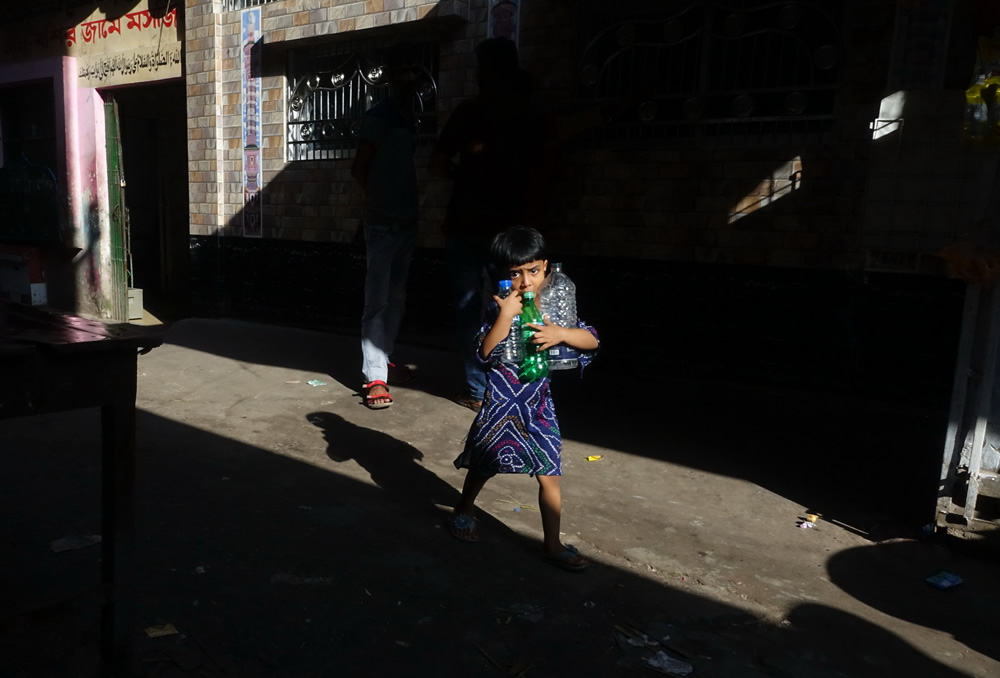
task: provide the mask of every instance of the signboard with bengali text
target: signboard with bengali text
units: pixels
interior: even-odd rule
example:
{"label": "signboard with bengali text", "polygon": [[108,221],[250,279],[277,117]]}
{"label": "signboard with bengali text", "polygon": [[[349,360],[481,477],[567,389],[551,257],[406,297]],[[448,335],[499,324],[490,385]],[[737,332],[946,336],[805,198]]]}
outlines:
{"label": "signboard with bengali text", "polygon": [[0,64],[15,63],[59,55],[76,57],[81,87],[102,87],[177,78],[182,76],[183,33],[182,14],[178,12],[177,3],[163,0],[125,0],[101,3],[101,8],[82,18],[60,14],[52,14],[23,23],[0,27]]}

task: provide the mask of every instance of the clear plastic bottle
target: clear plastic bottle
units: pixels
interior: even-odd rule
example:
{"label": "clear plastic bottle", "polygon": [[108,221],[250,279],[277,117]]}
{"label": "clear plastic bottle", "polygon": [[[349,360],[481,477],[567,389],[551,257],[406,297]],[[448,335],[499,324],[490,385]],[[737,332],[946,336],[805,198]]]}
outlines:
{"label": "clear plastic bottle", "polygon": [[[576,328],[578,323],[576,300],[576,286],[568,276],[562,272],[562,263],[552,263],[552,270],[546,283],[540,294],[540,300],[543,313],[548,316],[549,322],[566,328]],[[578,367],[578,353],[563,343],[548,349],[550,370],[572,369]]]}
{"label": "clear plastic bottle", "polygon": [[[508,363],[519,365],[523,357],[523,346],[521,336],[521,328],[520,315],[516,315],[513,320],[510,331],[505,341],[502,360]],[[512,293],[512,282],[508,279],[503,279],[499,281],[499,286],[498,297],[505,298]]]}

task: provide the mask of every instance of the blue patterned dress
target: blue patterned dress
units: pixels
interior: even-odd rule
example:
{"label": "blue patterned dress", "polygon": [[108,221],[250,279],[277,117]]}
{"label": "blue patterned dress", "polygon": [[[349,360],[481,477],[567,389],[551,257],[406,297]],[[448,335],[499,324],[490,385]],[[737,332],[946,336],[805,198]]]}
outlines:
{"label": "blue patterned dress", "polygon": [[[482,408],[471,426],[464,451],[454,462],[457,468],[466,468],[482,476],[491,477],[499,473],[516,473],[534,475],[561,475],[561,436],[551,394],[549,378],[525,383],[520,382],[517,375],[518,366],[502,360],[507,337],[495,347],[488,358],[483,359],[480,350],[483,339],[493,324],[492,320],[483,325],[475,341],[476,355],[488,368],[487,385]],[[579,352],[580,371],[593,360],[594,352]],[[579,321],[578,326],[597,337],[596,329]],[[495,303],[491,303],[489,315],[494,321],[499,310]]]}

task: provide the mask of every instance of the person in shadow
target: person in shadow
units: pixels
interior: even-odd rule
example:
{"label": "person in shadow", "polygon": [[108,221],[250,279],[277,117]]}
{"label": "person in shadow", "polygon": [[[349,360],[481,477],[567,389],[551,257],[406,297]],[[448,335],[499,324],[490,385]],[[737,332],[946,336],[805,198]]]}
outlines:
{"label": "person in shadow", "polygon": [[367,111],[362,121],[352,175],[364,191],[363,216],[367,261],[364,310],[362,320],[362,344],[364,384],[362,388],[363,403],[370,409],[385,409],[394,403],[386,380],[404,383],[412,380],[413,374],[402,366],[397,368],[390,360],[404,311],[406,284],[416,242],[418,219],[418,191],[413,156],[417,143],[416,122],[413,105],[420,69],[415,50],[406,44],[393,47],[386,60],[391,94]]}
{"label": "person in shadow", "polygon": [[545,119],[529,104],[530,88],[526,88],[525,74],[518,70],[518,54],[514,42],[501,38],[490,38],[476,47],[478,92],[476,96],[459,104],[449,117],[433,150],[428,169],[430,175],[454,181],[443,226],[445,236],[449,274],[455,308],[458,343],[463,359],[465,380],[464,389],[455,399],[459,404],[478,412],[482,406],[486,385],[486,372],[473,354],[473,340],[479,328],[487,300],[483,294],[491,237],[498,231],[522,223],[528,185],[532,168],[540,163],[545,145]]}
{"label": "person in shadow", "polygon": [[[883,613],[910,623],[947,633],[973,650],[1000,661],[1000,650],[993,624],[996,610],[1000,607],[1000,576],[994,562],[972,558],[924,540],[898,540],[843,550],[830,557],[826,567],[831,582],[864,604]],[[926,578],[942,570],[963,576],[964,582],[953,589],[942,591],[930,585]]]}

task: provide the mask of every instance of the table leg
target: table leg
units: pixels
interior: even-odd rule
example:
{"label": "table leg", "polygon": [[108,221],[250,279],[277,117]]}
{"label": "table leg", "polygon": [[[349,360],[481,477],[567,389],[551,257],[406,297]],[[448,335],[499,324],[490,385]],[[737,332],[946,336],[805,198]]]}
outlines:
{"label": "table leg", "polygon": [[101,414],[102,432],[102,583],[105,593],[101,622],[101,644],[102,658],[114,676],[128,676],[132,662],[135,583],[135,535],[134,520],[135,498],[135,429],[136,357],[133,353],[122,357],[121,364],[108,374],[109,386],[115,394],[114,401],[103,406]]}

